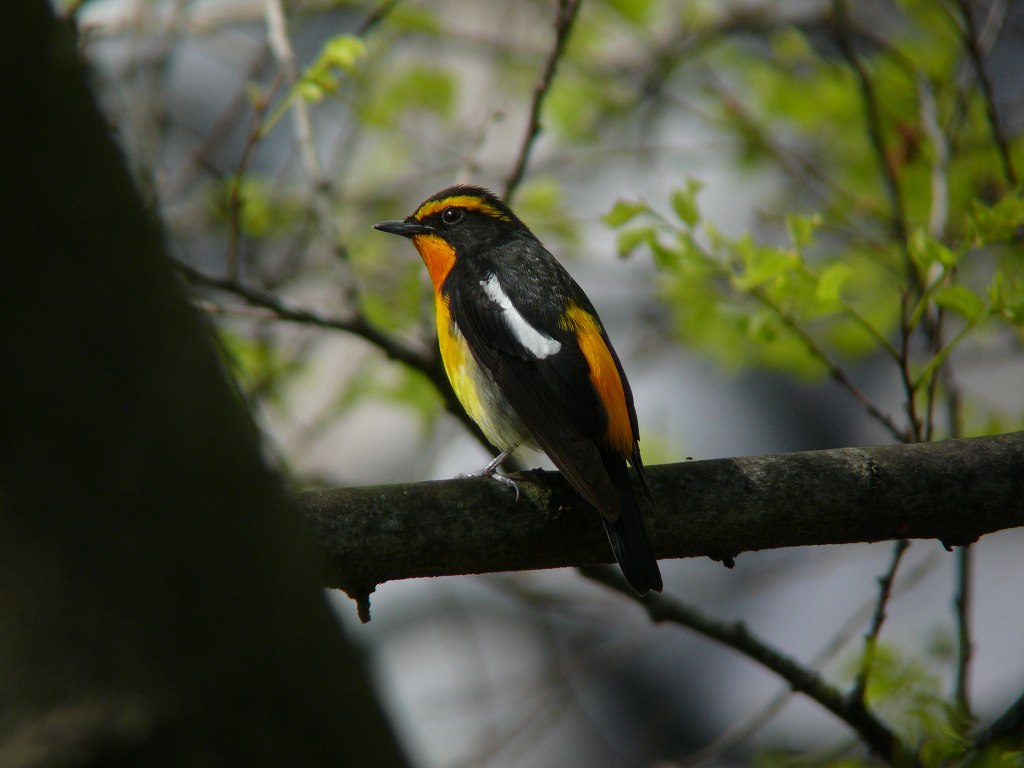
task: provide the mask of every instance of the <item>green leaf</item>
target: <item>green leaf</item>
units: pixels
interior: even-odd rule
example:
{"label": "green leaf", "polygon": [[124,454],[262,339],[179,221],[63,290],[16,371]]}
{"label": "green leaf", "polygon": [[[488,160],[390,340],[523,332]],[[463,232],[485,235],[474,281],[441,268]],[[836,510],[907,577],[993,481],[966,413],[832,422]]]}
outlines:
{"label": "green leaf", "polygon": [[567,244],[578,244],[580,239],[579,221],[565,203],[563,186],[556,178],[549,176],[535,176],[521,186],[516,196],[516,211],[520,218],[524,221],[547,242],[548,236],[555,235]]}
{"label": "green leaf", "polygon": [[654,239],[656,234],[655,226],[645,226],[621,231],[617,237],[617,247],[619,255],[623,257],[629,256],[636,248]]}
{"label": "green leaf", "polygon": [[603,221],[611,227],[617,227],[621,226],[642,213],[648,212],[649,208],[646,203],[635,201],[629,201],[620,199],[616,201],[611,210],[602,217]]}
{"label": "green leaf", "polygon": [[684,188],[673,190],[670,197],[671,203],[676,214],[683,223],[692,229],[700,220],[700,213],[696,198],[703,186],[702,182],[688,177]]}
{"label": "green leaf", "polygon": [[773,52],[786,64],[796,64],[810,61],[813,57],[814,51],[804,35],[799,29],[792,27],[785,27],[772,36],[770,40]]}
{"label": "green leaf", "polygon": [[454,110],[459,85],[451,73],[438,67],[414,64],[404,69],[390,72],[377,83],[373,97],[360,105],[364,119],[371,124],[391,126],[403,113],[416,111],[448,118]]}
{"label": "green leaf", "polygon": [[993,206],[989,207],[977,200],[971,200],[971,208],[967,218],[966,228],[973,245],[979,247],[988,243],[1009,241],[1018,237],[1021,229],[1024,225],[1024,199],[1017,190],[1011,190]]}
{"label": "green leaf", "polygon": [[650,16],[653,4],[653,0],[609,0],[609,5],[614,8],[617,12],[634,24],[644,24]]}
{"label": "green leaf", "polygon": [[989,305],[994,313],[1001,312],[1005,305],[1005,282],[1003,270],[997,269],[994,273],[987,290]]}
{"label": "green leaf", "polygon": [[940,306],[953,310],[966,319],[969,323],[974,324],[979,320],[986,309],[985,303],[981,297],[963,285],[956,284],[942,288],[936,292],[934,300]]}
{"label": "green leaf", "polygon": [[365,44],[358,38],[347,35],[340,35],[330,39],[325,43],[318,56],[303,72],[295,85],[295,93],[306,102],[313,103],[320,102],[327,94],[337,92],[341,85],[338,70],[354,74],[360,60],[366,56]]}
{"label": "green leaf", "polygon": [[753,247],[745,255],[746,269],[735,277],[734,284],[741,290],[745,291],[759,286],[796,268],[800,263],[800,257],[793,251],[767,247]]}
{"label": "green leaf", "polygon": [[307,79],[303,79],[296,83],[295,90],[299,97],[304,101],[311,104],[319,103],[325,96],[325,89],[320,83]]}
{"label": "green leaf", "polygon": [[662,268],[671,269],[677,268],[684,257],[683,248],[674,248],[661,242],[657,236],[652,236],[647,242],[648,247],[650,248],[656,265]]}
{"label": "green leaf", "polygon": [[805,248],[813,243],[815,230],[822,224],[822,214],[814,214],[809,216],[794,214],[787,214],[785,220],[787,229],[794,247],[798,249]]}
{"label": "green leaf", "polygon": [[927,233],[924,229],[919,227],[912,232],[908,240],[908,249],[912,259],[920,267],[926,269],[933,264],[938,263],[948,268],[956,265],[961,255],[953,251],[945,245]]}
{"label": "green leaf", "polygon": [[366,46],[360,38],[349,35],[340,35],[327,40],[318,61],[328,66],[341,69],[351,74],[355,72],[359,63],[367,56]]}
{"label": "green leaf", "polygon": [[210,188],[210,203],[213,215],[220,221],[229,222],[234,216],[242,233],[248,237],[261,238],[294,232],[295,222],[302,216],[304,202],[299,199],[293,198],[286,187],[250,173],[237,182],[238,186],[234,188],[235,181],[229,178],[212,184]]}
{"label": "green leaf", "polygon": [[843,286],[853,274],[853,268],[845,262],[834,262],[824,269],[818,278],[815,291],[816,299],[826,305],[833,306],[841,304],[841,291]]}

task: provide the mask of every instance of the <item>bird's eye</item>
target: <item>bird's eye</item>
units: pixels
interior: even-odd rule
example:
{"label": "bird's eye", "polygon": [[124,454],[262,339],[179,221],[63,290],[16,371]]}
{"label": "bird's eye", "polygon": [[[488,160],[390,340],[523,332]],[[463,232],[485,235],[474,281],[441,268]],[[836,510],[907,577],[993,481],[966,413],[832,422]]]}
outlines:
{"label": "bird's eye", "polygon": [[465,210],[457,207],[450,207],[444,209],[441,214],[441,218],[444,223],[450,225],[456,224],[464,218],[465,214]]}

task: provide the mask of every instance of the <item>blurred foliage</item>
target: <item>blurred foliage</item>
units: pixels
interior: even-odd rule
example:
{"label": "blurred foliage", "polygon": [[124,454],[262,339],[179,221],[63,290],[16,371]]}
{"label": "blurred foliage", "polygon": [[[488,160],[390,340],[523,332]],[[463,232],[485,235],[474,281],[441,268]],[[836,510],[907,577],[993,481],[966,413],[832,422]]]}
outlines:
{"label": "blurred foliage", "polygon": [[277,187],[269,180],[252,173],[239,178],[220,179],[213,182],[209,189],[211,213],[224,223],[237,222],[240,233],[247,237],[257,239],[290,235],[295,232],[296,224],[306,212],[306,204],[304,198]]}
{"label": "blurred foliage", "polygon": [[[1019,359],[1024,336],[1024,203],[1017,175],[1024,167],[1021,113],[997,126],[965,47],[961,7],[951,2],[749,4],[648,0],[586,0],[549,88],[526,176],[510,202],[560,258],[584,254],[606,235],[621,255],[653,262],[656,304],[670,318],[668,338],[657,339],[713,358],[728,370],[767,369],[810,381],[829,376],[896,440],[916,440],[1024,428],[1024,413],[1006,411],[960,386],[957,372],[979,361]],[[456,180],[475,180],[501,190],[521,146],[527,116],[552,39],[553,3],[363,3],[285,4],[295,58],[293,79],[266,41],[263,2],[211,22],[202,3],[145,4],[110,35],[116,42],[144,29],[130,62],[96,56],[107,76],[97,79],[112,116],[174,236],[177,255],[234,285],[251,287],[289,307],[306,306],[323,321],[315,331],[270,323],[274,306],[247,307],[242,293],[212,310],[228,369],[258,417],[303,445],[369,401],[385,401],[412,412],[426,434],[443,407],[434,374],[432,290],[412,247],[369,229],[375,221],[405,217],[426,195]],[[959,764],[971,726],[931,666],[874,641],[849,674],[871,659],[866,703],[920,752],[927,768]],[[774,188],[753,231],[733,235],[704,211],[705,182],[724,163],[741,178],[770,178]],[[761,751],[755,762],[764,767],[875,764],[846,742],[821,752]],[[623,192],[597,227],[581,193],[590,185],[656,188],[668,179],[673,191],[647,199]],[[906,398],[890,416],[856,386],[866,360]],[[972,768],[1024,768],[1022,752],[993,747],[972,758]],[[320,411],[298,416],[293,392],[317,379]],[[373,330],[357,345],[321,330],[347,324]],[[202,81],[174,67],[199,49],[205,58]],[[82,38],[86,55],[105,40],[100,25]],[[211,61],[235,68],[228,87]],[[391,364],[420,353],[421,368]],[[289,453],[285,461],[301,477],[302,459]],[[958,659],[947,647],[944,665],[948,676]],[[299,114],[308,117],[310,136],[301,136]],[[59,6],[73,12],[83,4],[65,0]],[[208,109],[206,125],[192,115]],[[980,17],[987,5],[968,3]]]}
{"label": "blurred foliage", "polygon": [[[982,92],[962,78],[964,52],[955,18],[942,3],[904,3],[892,35],[884,39],[852,26],[845,34],[865,38],[849,50],[822,42],[796,26],[783,25],[761,47],[728,40],[710,56],[722,82],[731,84],[717,106],[717,126],[734,137],[739,157],[747,164],[781,167],[791,190],[764,212],[765,218],[784,221],[789,241],[724,236],[712,222],[702,221],[697,198],[701,184],[691,179],[670,195],[671,216],[649,203],[620,199],[604,220],[618,231],[619,253],[629,255],[642,247],[651,253],[660,271],[660,295],[673,314],[675,329],[683,343],[703,350],[730,368],[768,367],[808,378],[834,375],[869,354],[888,358],[893,377],[902,381],[910,422],[890,431],[908,439],[1013,428],[1020,414],[993,415],[962,428],[956,415],[941,428],[932,421],[940,400],[960,400],[952,385],[950,356],[966,346],[987,344],[996,336],[1018,351],[1024,336],[1024,199],[1014,179],[1007,179]],[[1009,165],[1017,168],[1024,159],[1024,144],[1018,136],[1008,146]],[[793,213],[793,204],[809,205],[813,213]]]}
{"label": "blurred foliage", "polygon": [[850,672],[861,672],[867,664],[869,677],[864,702],[882,717],[907,743],[920,752],[926,766],[942,765],[967,753],[970,748],[969,732],[972,722],[949,701],[943,686],[941,676],[920,660],[904,657],[898,648],[873,641],[869,642]]}

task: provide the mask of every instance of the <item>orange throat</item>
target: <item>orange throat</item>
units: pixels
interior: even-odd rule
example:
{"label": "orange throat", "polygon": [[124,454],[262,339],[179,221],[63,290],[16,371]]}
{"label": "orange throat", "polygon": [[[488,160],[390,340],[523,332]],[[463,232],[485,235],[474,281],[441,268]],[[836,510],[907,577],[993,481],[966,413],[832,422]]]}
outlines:
{"label": "orange throat", "polygon": [[441,287],[455,262],[455,251],[443,238],[434,234],[421,234],[413,237],[412,242],[420,254],[426,266],[434,287],[436,294],[440,295]]}

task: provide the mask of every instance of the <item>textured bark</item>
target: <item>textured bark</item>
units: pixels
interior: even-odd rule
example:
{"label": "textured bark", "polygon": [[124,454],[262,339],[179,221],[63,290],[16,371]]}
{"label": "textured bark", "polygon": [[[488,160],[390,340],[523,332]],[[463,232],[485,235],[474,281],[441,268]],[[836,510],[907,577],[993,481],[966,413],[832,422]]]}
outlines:
{"label": "textured bark", "polygon": [[163,249],[160,233],[135,194],[118,152],[85,84],[71,32],[54,21],[45,0],[0,3],[0,147],[0,176],[5,194],[0,216],[5,251],[0,261],[0,612],[0,766],[407,766],[372,692],[361,657],[340,631],[319,589],[318,552],[259,455],[258,438],[228,387],[208,335],[188,302]]}
{"label": "textured bark", "polygon": [[[899,538],[934,538],[949,546],[972,542],[984,534],[1024,524],[1024,432],[925,444],[838,449],[788,454],[696,461],[648,468],[657,509],[645,509],[648,530],[658,556],[665,558],[707,556],[727,562],[742,552],[782,547],[867,542]],[[534,471],[518,475],[521,497],[496,482],[477,478],[401,485],[340,489],[302,494],[298,501],[332,560],[331,584],[362,598],[380,582],[413,577],[588,565],[610,561],[610,551],[597,515],[571,489],[558,473]]]}

